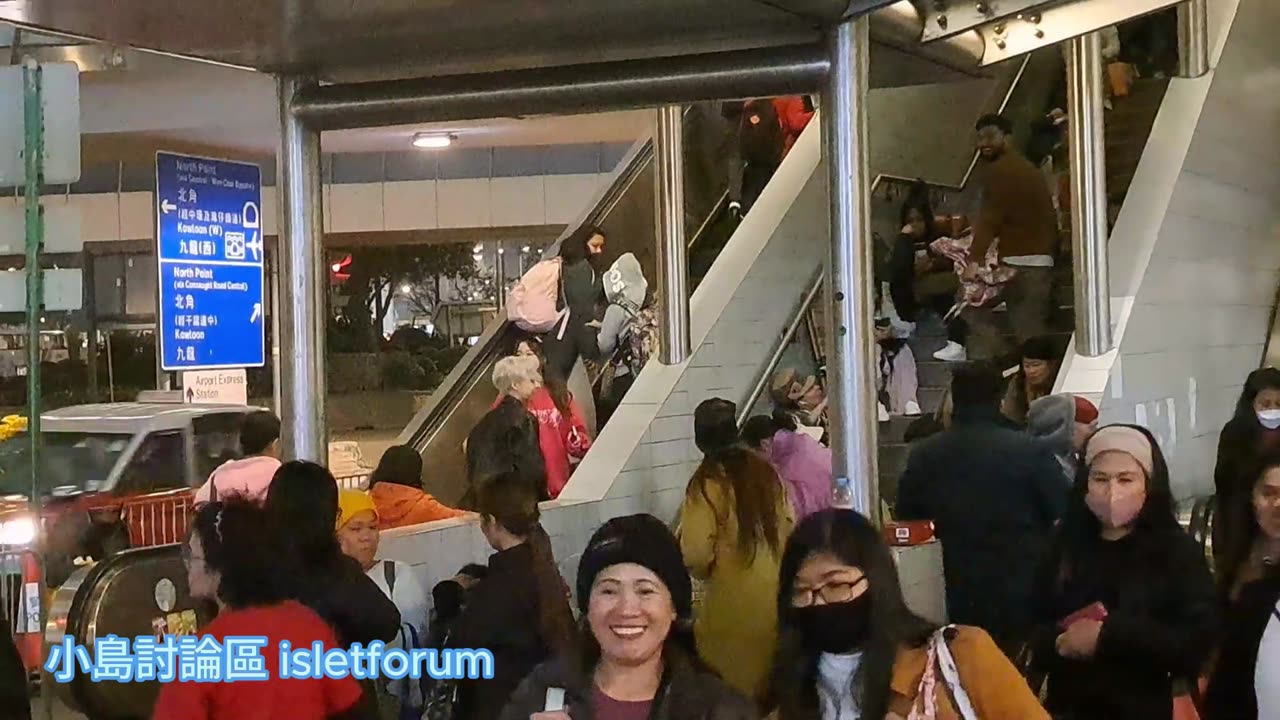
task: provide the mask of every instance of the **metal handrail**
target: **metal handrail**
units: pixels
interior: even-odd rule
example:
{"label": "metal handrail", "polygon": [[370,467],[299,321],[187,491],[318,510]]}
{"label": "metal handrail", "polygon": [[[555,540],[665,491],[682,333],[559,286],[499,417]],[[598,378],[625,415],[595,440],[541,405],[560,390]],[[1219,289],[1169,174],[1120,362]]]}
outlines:
{"label": "metal handrail", "polygon": [[824,282],[824,272],[820,268],[812,280],[797,312],[782,335],[763,373],[745,402],[739,409],[737,424],[741,427],[764,392],[765,388],[807,315],[812,304],[820,293]]}

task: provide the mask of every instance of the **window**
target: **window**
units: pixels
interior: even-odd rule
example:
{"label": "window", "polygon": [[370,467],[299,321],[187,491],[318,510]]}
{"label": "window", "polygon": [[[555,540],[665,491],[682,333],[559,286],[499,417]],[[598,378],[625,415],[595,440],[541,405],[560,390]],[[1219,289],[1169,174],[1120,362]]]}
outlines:
{"label": "window", "polygon": [[187,467],[185,459],[183,434],[179,431],[166,431],[149,434],[140,445],[126,468],[117,486],[117,494],[141,494],[162,490],[181,488],[187,486]]}
{"label": "window", "polygon": [[226,462],[241,457],[239,441],[240,427],[245,416],[241,413],[219,413],[196,418],[193,422],[195,453],[195,483],[202,483],[212,474],[215,469]]}

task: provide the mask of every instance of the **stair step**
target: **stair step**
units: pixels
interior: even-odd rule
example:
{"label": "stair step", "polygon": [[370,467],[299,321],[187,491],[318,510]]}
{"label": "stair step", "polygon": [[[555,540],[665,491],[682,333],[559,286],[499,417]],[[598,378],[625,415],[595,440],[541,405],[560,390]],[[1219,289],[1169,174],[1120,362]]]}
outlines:
{"label": "stair step", "polygon": [[923,388],[949,388],[951,377],[951,369],[950,364],[932,359],[932,355],[925,359],[917,358],[917,375],[919,386]]}

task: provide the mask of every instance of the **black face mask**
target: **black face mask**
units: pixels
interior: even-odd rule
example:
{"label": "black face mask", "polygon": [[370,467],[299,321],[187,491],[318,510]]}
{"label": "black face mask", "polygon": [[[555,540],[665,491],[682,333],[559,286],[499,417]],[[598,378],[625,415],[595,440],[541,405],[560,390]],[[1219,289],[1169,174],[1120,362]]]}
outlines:
{"label": "black face mask", "polygon": [[801,631],[805,646],[812,652],[847,653],[857,650],[865,644],[870,634],[870,613],[871,607],[869,594],[864,594],[847,602],[815,605],[790,609],[792,621]]}

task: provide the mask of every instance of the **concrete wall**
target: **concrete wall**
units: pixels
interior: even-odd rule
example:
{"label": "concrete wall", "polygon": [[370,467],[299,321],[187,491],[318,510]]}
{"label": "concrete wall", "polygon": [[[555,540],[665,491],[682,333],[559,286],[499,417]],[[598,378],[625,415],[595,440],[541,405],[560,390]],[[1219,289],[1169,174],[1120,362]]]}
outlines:
{"label": "concrete wall", "polygon": [[1117,326],[1117,349],[1100,359],[1069,358],[1062,388],[1099,398],[1104,422],[1137,422],[1153,429],[1169,457],[1176,494],[1181,498],[1210,493],[1219,431],[1231,414],[1246,374],[1260,364],[1280,279],[1280,177],[1274,171],[1280,160],[1280,85],[1274,70],[1280,66],[1280,48],[1268,32],[1280,19],[1280,6],[1270,0],[1224,0],[1211,4],[1216,69],[1203,79],[1173,80],[1111,240],[1113,308]]}

